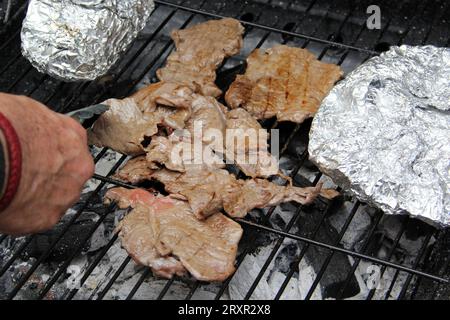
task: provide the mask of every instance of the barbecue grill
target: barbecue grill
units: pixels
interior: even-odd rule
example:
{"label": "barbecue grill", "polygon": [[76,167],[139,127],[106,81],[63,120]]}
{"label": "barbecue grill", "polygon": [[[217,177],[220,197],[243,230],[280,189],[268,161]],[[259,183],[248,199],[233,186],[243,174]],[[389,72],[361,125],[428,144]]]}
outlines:
{"label": "barbecue grill", "polygon": [[[211,284],[176,277],[170,280],[155,279],[149,268],[138,268],[120,247],[118,236],[111,227],[117,214],[116,206],[103,207],[100,200],[106,189],[115,186],[133,187],[110,178],[128,158],[106,150],[93,150],[98,170],[80,201],[54,230],[45,233],[17,239],[0,234],[0,299],[59,299],[178,298],[253,299],[257,298],[282,299],[292,297],[293,287],[301,287],[300,298],[419,299],[450,299],[450,231],[437,229],[413,218],[388,216],[348,196],[332,201],[318,200],[310,207],[287,205],[254,211],[244,219],[236,219],[245,229],[236,264],[238,272],[222,284]],[[2,12],[3,26],[0,33],[0,91],[31,96],[59,112],[67,112],[114,97],[121,98],[154,81],[156,70],[162,66],[173,48],[170,31],[218,17],[233,17],[239,19],[246,28],[244,47],[240,55],[229,59],[218,71],[218,84],[225,88],[243,68],[245,59],[253,49],[281,43],[309,49],[321,60],[339,64],[346,74],[365,61],[394,45],[403,44],[449,46],[450,4],[446,1],[379,1],[382,25],[380,30],[369,30],[366,25],[368,1],[307,0],[283,1],[258,0],[252,1],[158,0],[148,24],[108,75],[94,82],[65,83],[38,72],[22,56],[20,50],[20,28],[27,9],[27,1],[4,1]],[[263,122],[265,128],[280,128],[281,165],[299,186],[310,186],[322,181],[330,183],[308,160],[306,145],[310,122],[298,125],[269,121]],[[72,278],[77,285],[70,286]]]}

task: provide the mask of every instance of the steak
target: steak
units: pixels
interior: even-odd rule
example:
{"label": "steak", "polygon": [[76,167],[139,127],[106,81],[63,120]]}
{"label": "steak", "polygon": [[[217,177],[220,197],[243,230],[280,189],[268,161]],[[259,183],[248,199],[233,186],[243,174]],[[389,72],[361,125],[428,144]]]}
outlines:
{"label": "steak", "polygon": [[[245,217],[247,213],[253,209],[274,206],[281,203],[292,201],[306,205],[312,203],[318,195],[330,199],[340,195],[334,190],[322,189],[321,186],[304,188],[292,186],[281,186],[264,179],[254,179],[244,180],[238,179],[226,170],[220,169],[210,169],[202,168],[192,169],[185,172],[178,172],[165,169],[153,169],[145,165],[144,157],[139,157],[120,169],[116,177],[125,182],[138,183],[150,180],[154,180],[163,184],[165,189],[172,197],[182,200],[187,200],[194,215],[199,219],[203,219],[223,209],[232,217]],[[134,176],[134,172],[143,172],[141,177]],[[133,170],[133,174],[128,173]]]}
{"label": "steak", "polygon": [[305,49],[295,48],[283,45],[279,45],[269,49],[258,49],[251,53],[247,60],[247,69],[245,75],[238,75],[227,92],[225,98],[229,107],[234,109],[240,107],[245,109],[258,119],[265,119],[275,117],[280,121],[289,121],[297,123],[301,123],[306,119],[314,116],[324,98],[329,92],[333,86],[341,77],[343,73],[339,66],[318,61],[312,53]]}
{"label": "steak", "polygon": [[216,75],[216,70],[223,62],[225,58],[238,54],[242,46],[243,42],[242,36],[244,31],[243,27],[236,19],[226,18],[225,19],[208,21],[183,30],[179,30],[173,31],[171,36],[175,43],[176,49],[168,58],[166,66],[157,71],[157,75],[160,80],[180,83],[187,85],[197,92],[207,96],[212,96],[217,97],[221,95],[221,90],[215,85]]}
{"label": "steak", "polygon": [[122,188],[108,190],[106,199],[117,202],[121,208],[133,207],[133,209],[121,222],[118,227],[120,237],[122,245],[136,262],[150,267],[155,274],[169,279],[174,275],[183,275],[186,270],[197,279],[201,281],[225,281],[235,270],[234,264],[236,257],[238,244],[243,232],[240,225],[218,212],[203,221],[198,220],[193,214],[187,202],[167,197],[158,196],[141,189],[130,190]]}
{"label": "steak", "polygon": [[143,142],[157,133],[161,127],[171,131],[184,128],[186,122],[189,118],[191,114],[192,92],[188,87],[177,84],[164,82],[158,82],[142,89],[130,97],[121,100],[117,99],[112,99],[102,102],[111,108],[100,116],[91,129],[88,131],[89,143],[101,147],[108,147],[118,152],[129,155],[139,155],[145,152]]}

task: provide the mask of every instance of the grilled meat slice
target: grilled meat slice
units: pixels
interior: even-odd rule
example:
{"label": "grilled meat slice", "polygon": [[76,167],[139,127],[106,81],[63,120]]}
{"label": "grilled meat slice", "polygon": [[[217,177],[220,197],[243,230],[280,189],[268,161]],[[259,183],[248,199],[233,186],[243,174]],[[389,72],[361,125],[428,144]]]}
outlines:
{"label": "grilled meat slice", "polygon": [[152,179],[156,180],[164,184],[165,190],[171,194],[177,195],[187,199],[192,210],[198,219],[203,219],[219,211],[224,207],[224,203],[230,200],[235,193],[239,193],[241,186],[238,180],[226,170],[213,170],[201,169],[189,170],[184,173],[175,172],[164,169],[152,172]]}
{"label": "grilled meat slice", "polygon": [[240,225],[218,212],[212,215],[208,219],[201,221],[194,216],[187,202],[167,197],[156,196],[142,189],[128,190],[121,187],[107,191],[106,200],[118,202],[121,208],[130,207],[134,208],[119,225],[121,244],[136,262],[151,267],[155,274],[168,278],[176,274],[183,274],[184,268],[197,279],[203,281],[225,281],[235,270],[234,264],[237,252],[237,247],[242,235],[242,229]]}
{"label": "grilled meat slice", "polygon": [[[215,99],[211,97],[205,97],[200,95],[196,95],[192,102],[192,114],[186,124],[186,129],[177,131],[172,134],[168,137],[155,137],[146,149],[148,162],[163,165],[167,168],[175,171],[184,172],[188,169],[203,168],[223,168],[225,165],[222,158],[218,155],[223,153],[223,140],[218,141],[218,138],[222,138],[225,136],[226,120],[226,108]],[[196,147],[195,138],[200,148],[199,151]]]}
{"label": "grilled meat slice", "polygon": [[321,184],[316,187],[302,188],[291,186],[280,186],[268,181],[264,179],[252,179],[243,182],[240,191],[236,193],[224,203],[224,210],[231,216],[240,218],[245,217],[247,213],[253,209],[273,206],[290,201],[294,201],[300,204],[306,205],[312,203],[321,192]]}
{"label": "grilled meat slice", "polygon": [[131,97],[122,100],[114,99],[107,100],[103,103],[110,106],[110,109],[101,116],[94,124],[92,128],[88,131],[89,143],[101,147],[108,147],[120,153],[131,155],[138,155],[144,153],[144,147],[142,144],[146,139],[158,133],[159,127],[164,127],[170,131],[184,128],[186,122],[189,118],[191,114],[192,92],[188,87],[172,83],[161,82],[151,85],[139,91]]}
{"label": "grilled meat slice", "polygon": [[181,262],[172,256],[168,256],[164,254],[166,248],[162,247],[158,250],[157,245],[161,246],[160,242],[155,232],[154,228],[148,208],[142,206],[138,206],[123,219],[118,227],[122,246],[137,264],[147,266],[151,268],[155,275],[166,278],[171,278],[175,275],[182,276],[186,274],[186,270]]}
{"label": "grilled meat slice", "polygon": [[[124,182],[137,183],[152,180],[162,183],[166,191],[174,198],[182,200],[187,200],[192,211],[198,219],[203,219],[223,209],[232,217],[244,217],[251,209],[273,206],[286,202],[293,201],[305,205],[311,203],[319,195],[329,199],[336,197],[339,193],[334,190],[322,189],[320,185],[316,187],[303,188],[292,186],[283,186],[277,185],[264,179],[258,179],[240,180],[226,170],[201,168],[187,170],[186,172],[178,172],[165,169],[154,169],[145,165],[144,157],[142,156],[126,164],[116,176]],[[133,169],[137,172],[141,172],[140,176],[129,174]]]}
{"label": "grilled meat slice", "polygon": [[152,179],[152,175],[158,167],[154,166],[152,167],[153,164],[148,162],[145,156],[139,156],[129,160],[117,173],[116,173],[114,177],[122,181],[125,181],[134,185],[141,183],[139,182],[147,181]]}
{"label": "grilled meat slice", "polygon": [[238,108],[228,112],[226,126],[228,130],[227,134],[232,134],[238,138],[245,139],[242,143],[233,143],[231,137],[227,140],[226,153],[228,160],[233,159],[234,163],[240,168],[245,175],[254,178],[259,177],[266,178],[272,175],[276,175],[279,171],[277,159],[268,152],[268,134],[266,130],[262,128],[258,121],[244,109]]}
{"label": "grilled meat slice", "polygon": [[212,96],[217,97],[221,95],[221,90],[215,85],[216,75],[216,70],[223,62],[225,58],[238,54],[242,46],[243,42],[242,36],[244,31],[243,27],[236,19],[226,18],[225,19],[208,21],[186,29],[173,31],[171,36],[175,43],[176,47],[176,51],[169,56],[165,67],[157,71],[157,75],[160,80],[182,83],[188,85],[194,90],[206,96]]}
{"label": "grilled meat slice", "polygon": [[278,121],[289,121],[297,123],[301,123],[306,119],[314,116],[318,109],[323,99],[343,74],[339,66],[318,61],[315,56],[306,49],[295,48],[282,45],[267,49],[258,49],[251,53],[247,60],[247,69],[245,75],[239,75],[226,94],[227,104],[232,108],[243,107],[258,119],[277,117]]}

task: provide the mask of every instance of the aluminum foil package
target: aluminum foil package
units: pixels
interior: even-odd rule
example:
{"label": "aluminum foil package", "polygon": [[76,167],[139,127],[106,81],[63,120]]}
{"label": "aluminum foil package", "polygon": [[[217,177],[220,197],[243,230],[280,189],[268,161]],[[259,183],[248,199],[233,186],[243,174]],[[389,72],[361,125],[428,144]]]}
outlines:
{"label": "aluminum foil package", "polygon": [[309,151],[311,160],[326,174],[330,176],[335,182],[355,195],[361,200],[377,207],[390,214],[408,214],[439,226],[450,226],[450,48],[402,46],[393,48],[377,57],[373,58],[355,70],[336,86],[323,102],[320,109],[313,122],[310,137]]}
{"label": "aluminum foil package", "polygon": [[84,80],[93,80],[105,74],[144,27],[154,7],[154,0],[31,0],[28,7],[28,12],[23,24],[21,36],[22,40],[22,54],[40,71],[61,79],[69,81]]}

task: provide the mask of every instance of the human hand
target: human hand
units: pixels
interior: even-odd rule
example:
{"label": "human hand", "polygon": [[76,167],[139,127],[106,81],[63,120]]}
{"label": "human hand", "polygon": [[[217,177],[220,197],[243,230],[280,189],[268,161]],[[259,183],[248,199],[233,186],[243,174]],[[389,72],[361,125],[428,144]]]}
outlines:
{"label": "human hand", "polygon": [[20,140],[22,151],[22,170],[20,183],[16,195],[8,207],[0,213],[0,233],[19,235],[34,233],[49,229],[58,222],[63,214],[78,200],[84,184],[94,173],[94,164],[88,149],[85,129],[74,120],[66,116],[54,112],[38,102],[23,96],[17,96],[0,93],[0,111],[12,124]]}

